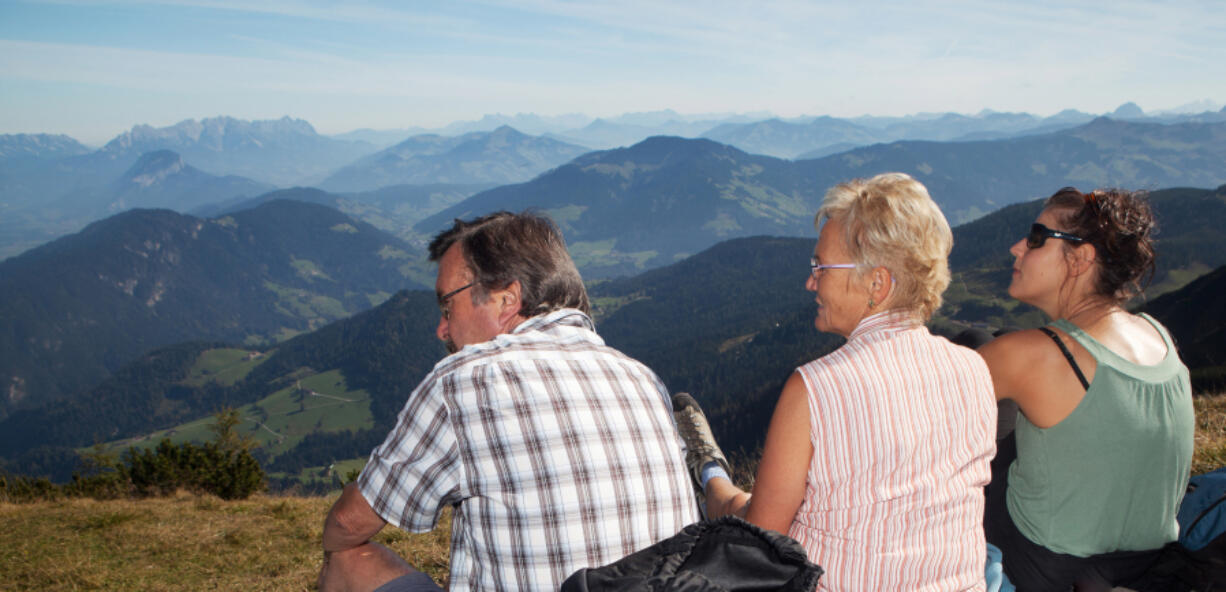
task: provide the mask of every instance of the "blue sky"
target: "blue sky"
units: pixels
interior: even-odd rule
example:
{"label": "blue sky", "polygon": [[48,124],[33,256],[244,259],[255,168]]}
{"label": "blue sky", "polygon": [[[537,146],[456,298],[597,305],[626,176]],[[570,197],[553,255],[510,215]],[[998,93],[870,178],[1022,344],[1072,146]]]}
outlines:
{"label": "blue sky", "polygon": [[662,0],[575,2],[544,0],[417,2],[208,1],[204,0],[31,2],[0,0],[0,133],[63,133],[96,145],[140,123],[163,127],[185,119],[227,115],[244,119],[303,118],[325,134],[363,128],[435,127],[492,113],[585,114],[598,117],[669,108],[685,114],[767,112],[779,115],[902,115],[921,112],[1025,111],[1046,116],[1067,108],[1103,114],[1130,100],[1151,112],[1207,100],[1219,108],[1226,100],[1226,11],[1218,1],[1012,2],[941,0],[929,2],[669,2]]}

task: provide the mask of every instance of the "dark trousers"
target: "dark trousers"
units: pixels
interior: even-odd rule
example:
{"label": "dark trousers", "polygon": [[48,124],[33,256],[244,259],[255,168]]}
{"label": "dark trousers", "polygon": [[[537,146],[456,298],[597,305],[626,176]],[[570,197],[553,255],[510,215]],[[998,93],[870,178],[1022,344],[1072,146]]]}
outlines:
{"label": "dark trousers", "polygon": [[1004,571],[1019,592],[1067,591],[1071,589],[1081,592],[1109,591],[1115,586],[1126,586],[1138,579],[1158,560],[1162,549],[1143,551],[1122,551],[1083,557],[1054,552],[1029,540],[1017,528],[1008,511],[1005,501],[1007,486],[1007,469],[1016,456],[1016,446],[1012,433],[998,442],[998,458],[992,462],[992,480],[986,492],[985,533],[988,541],[1002,550]]}

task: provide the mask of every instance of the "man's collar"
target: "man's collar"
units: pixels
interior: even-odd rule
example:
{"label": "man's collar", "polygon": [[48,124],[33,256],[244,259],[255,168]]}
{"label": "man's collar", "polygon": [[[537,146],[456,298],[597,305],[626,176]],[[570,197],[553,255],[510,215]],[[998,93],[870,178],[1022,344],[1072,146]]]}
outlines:
{"label": "man's collar", "polygon": [[555,326],[570,326],[595,331],[594,324],[588,315],[578,309],[570,308],[563,308],[526,319],[513,329],[510,333],[517,334],[532,331],[539,331],[548,330]]}

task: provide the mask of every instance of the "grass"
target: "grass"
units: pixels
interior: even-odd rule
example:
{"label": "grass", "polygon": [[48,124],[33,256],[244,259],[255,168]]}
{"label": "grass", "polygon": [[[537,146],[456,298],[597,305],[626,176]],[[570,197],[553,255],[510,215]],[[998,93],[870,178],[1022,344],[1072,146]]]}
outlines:
{"label": "grass", "polygon": [[188,376],[182,383],[192,386],[202,386],[210,382],[215,382],[223,386],[232,386],[247,375],[253,369],[268,358],[262,355],[251,357],[254,352],[248,350],[232,348],[219,348],[204,351],[190,371]]}
{"label": "grass", "polygon": [[[294,498],[255,496],[247,500],[226,502],[210,497],[180,493],[164,499],[101,501],[81,499],[23,504],[0,503],[0,527],[12,534],[0,548],[0,590],[151,590],[166,591],[211,589],[266,591],[313,590],[322,559],[320,544],[323,518],[336,497]],[[446,579],[450,518],[446,513],[437,530],[414,536],[389,526],[375,537],[442,584]]]}
{"label": "grass", "polygon": [[1194,401],[1196,416],[1195,449],[1191,474],[1200,474],[1222,467],[1226,467],[1226,393],[1196,397]]}

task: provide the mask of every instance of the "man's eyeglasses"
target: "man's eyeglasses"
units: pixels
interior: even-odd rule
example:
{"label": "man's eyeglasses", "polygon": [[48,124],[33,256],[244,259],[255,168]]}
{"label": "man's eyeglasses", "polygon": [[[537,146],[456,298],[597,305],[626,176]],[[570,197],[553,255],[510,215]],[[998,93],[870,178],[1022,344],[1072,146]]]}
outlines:
{"label": "man's eyeglasses", "polygon": [[442,318],[445,320],[449,320],[450,316],[450,301],[452,297],[476,284],[475,282],[471,282],[439,297],[438,301]]}
{"label": "man's eyeglasses", "polygon": [[1071,234],[1051,229],[1039,223],[1034,223],[1031,227],[1030,231],[1026,238],[1026,244],[1029,249],[1037,249],[1042,247],[1048,238],[1054,238],[1078,243],[1085,242],[1085,239]]}
{"label": "man's eyeglasses", "polygon": [[854,269],[858,266],[852,263],[838,264],[820,264],[816,258],[811,258],[811,274],[816,277],[822,272],[828,269]]}

